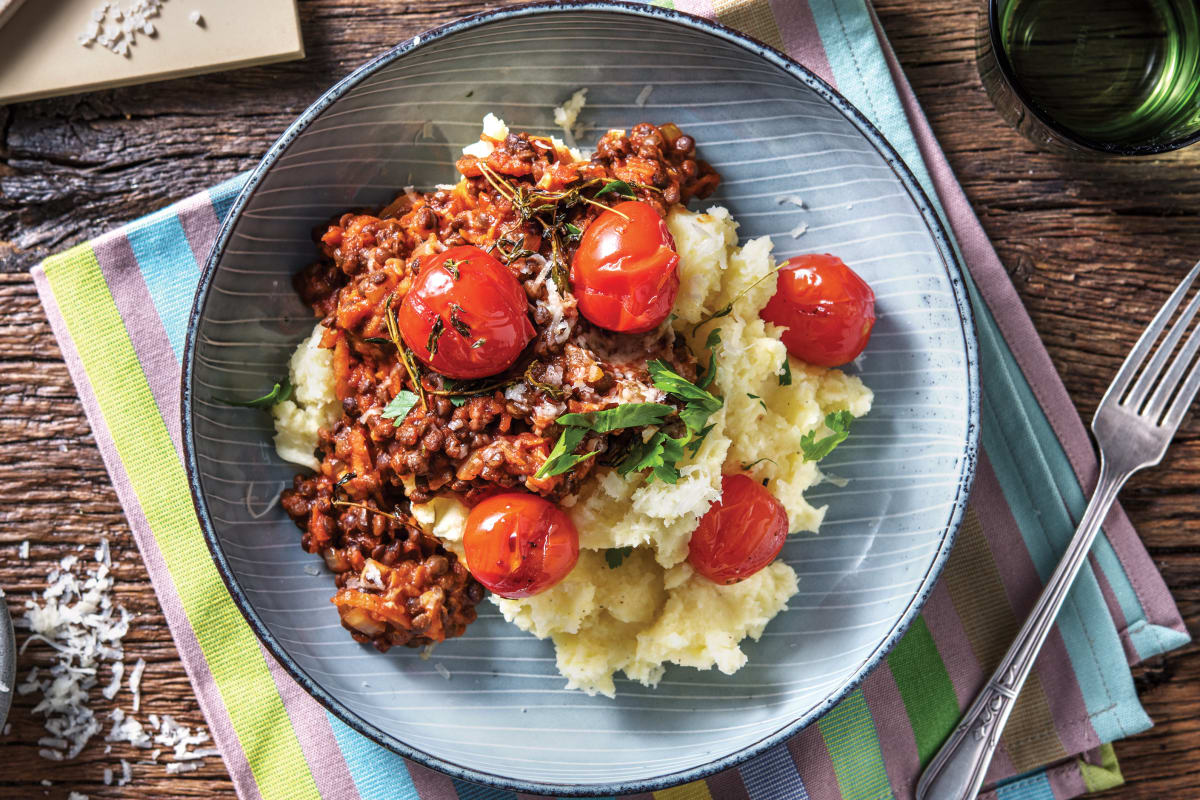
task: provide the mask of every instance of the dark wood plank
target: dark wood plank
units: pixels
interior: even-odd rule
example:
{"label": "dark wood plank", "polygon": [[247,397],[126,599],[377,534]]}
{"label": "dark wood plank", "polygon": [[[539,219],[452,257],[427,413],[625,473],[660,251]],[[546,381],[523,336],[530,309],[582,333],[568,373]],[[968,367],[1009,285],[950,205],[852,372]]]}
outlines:
{"label": "dark wood plank", "polygon": [[[146,657],[145,708],[196,726],[201,717],[26,270],[49,254],[250,168],[288,122],[336,78],[386,47],[428,28],[493,5],[457,0],[445,3],[375,4],[346,0],[305,0],[300,7],[308,58],[298,62],[0,108],[0,360],[6,377],[0,397],[0,579],[17,610],[64,549],[108,535],[113,545],[121,602],[139,615],[127,641],[128,658]],[[1005,263],[1081,413],[1089,418],[1106,383],[1147,320],[1185,269],[1200,255],[1200,148],[1151,159],[1113,161],[1043,154],[1002,123],[975,75],[973,33],[977,4],[971,0],[879,0],[876,4],[890,38],[970,199]],[[1200,647],[1193,646],[1138,669],[1138,685],[1156,728],[1117,745],[1128,785],[1103,796],[1128,800],[1200,797]],[[65,797],[69,788],[95,797],[234,798],[233,788],[219,761],[185,776],[166,777],[161,766],[134,764],[136,783],[121,790],[100,785],[102,766],[145,754],[116,746],[109,757],[94,745],[73,763],[51,765],[35,757],[41,725],[29,715],[30,698],[18,698],[5,743],[10,762],[0,773],[0,797]],[[1200,523],[1195,497],[1200,489],[1200,421],[1189,422],[1164,465],[1135,479],[1123,495],[1127,507],[1194,630],[1200,622]],[[15,557],[24,539],[34,543],[29,563]],[[42,656],[32,647],[21,660],[25,670]],[[49,777],[56,785],[45,790],[36,781]]]}

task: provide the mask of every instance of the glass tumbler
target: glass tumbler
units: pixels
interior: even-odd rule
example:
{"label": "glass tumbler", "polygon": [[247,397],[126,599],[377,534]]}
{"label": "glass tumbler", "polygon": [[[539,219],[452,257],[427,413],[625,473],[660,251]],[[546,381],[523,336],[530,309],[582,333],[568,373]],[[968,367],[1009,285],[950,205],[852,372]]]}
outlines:
{"label": "glass tumbler", "polygon": [[1159,153],[1183,147],[1200,139],[1200,0],[984,0],[977,31],[977,60],[982,81],[1001,115],[1028,138],[1046,149],[1137,155]]}

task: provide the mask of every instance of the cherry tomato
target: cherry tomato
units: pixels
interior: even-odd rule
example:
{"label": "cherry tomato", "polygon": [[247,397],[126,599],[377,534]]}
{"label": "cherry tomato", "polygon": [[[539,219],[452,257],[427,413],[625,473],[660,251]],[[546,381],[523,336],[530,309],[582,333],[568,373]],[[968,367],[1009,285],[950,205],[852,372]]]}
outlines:
{"label": "cherry tomato", "polygon": [[758,482],[743,474],[725,475],[722,480],[722,494],[701,519],[690,540],[688,561],[695,570],[716,583],[731,584],[746,578],[771,563],[781,551],[788,533],[788,519],[783,505]]}
{"label": "cherry tomato", "polygon": [[639,333],[653,330],[671,314],[679,287],[678,260],[675,244],[664,221],[652,206],[642,201],[626,201],[604,212],[587,227],[572,261],[571,279],[580,312],[595,325],[609,330],[626,333]]}
{"label": "cherry tomato", "polygon": [[523,289],[514,275],[495,258],[475,246],[456,246],[426,260],[401,305],[396,321],[403,339],[420,360],[442,375],[455,379],[473,379],[497,374],[510,366],[536,333],[527,316],[527,300]]}
{"label": "cherry tomato", "polygon": [[536,495],[520,493],[508,493],[489,497],[473,507],[468,517],[463,541],[468,569],[480,583],[497,595],[507,598],[521,598],[537,594],[560,582],[575,566],[579,554],[578,533],[567,514],[556,505]]}
{"label": "cherry tomato", "polygon": [[780,269],[776,293],[759,314],[765,320],[786,328],[781,338],[790,354],[807,363],[827,367],[841,366],[855,359],[867,345],[875,319],[875,296],[869,285],[838,258],[827,254],[810,254],[792,258]]}

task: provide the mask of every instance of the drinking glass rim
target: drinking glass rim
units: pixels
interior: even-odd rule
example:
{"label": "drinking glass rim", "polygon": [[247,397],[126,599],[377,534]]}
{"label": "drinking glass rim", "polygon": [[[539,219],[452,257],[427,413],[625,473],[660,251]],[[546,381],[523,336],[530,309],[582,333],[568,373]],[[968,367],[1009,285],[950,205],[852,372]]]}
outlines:
{"label": "drinking glass rim", "polygon": [[1087,150],[1105,154],[1129,156],[1154,155],[1178,150],[1200,141],[1200,130],[1178,139],[1161,144],[1145,145],[1119,145],[1102,142],[1078,135],[1052,118],[1036,103],[1017,79],[999,33],[999,3],[1012,0],[988,0],[988,29],[989,43],[1005,81],[1020,100],[1025,109],[1060,137]]}

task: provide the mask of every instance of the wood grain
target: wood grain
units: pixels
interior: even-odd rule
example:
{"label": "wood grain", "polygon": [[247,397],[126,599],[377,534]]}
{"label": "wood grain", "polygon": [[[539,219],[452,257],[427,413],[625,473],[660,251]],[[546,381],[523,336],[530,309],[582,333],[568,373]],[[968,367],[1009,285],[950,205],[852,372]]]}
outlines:
{"label": "wood grain", "polygon": [[[335,79],[382,49],[430,27],[490,7],[460,0],[444,3],[372,3],[359,0],[309,0],[300,6],[308,59],[299,62],[0,108],[0,358],[5,376],[0,395],[0,580],[17,610],[63,550],[107,535],[113,543],[120,601],[139,615],[126,642],[128,659],[147,658],[144,708],[194,725],[203,722],[27,271],[51,253],[250,168],[287,123]],[[1081,414],[1088,419],[1108,381],[1146,321],[1200,252],[1200,147],[1163,157],[1118,161],[1040,153],[999,119],[979,83],[973,62],[976,3],[966,0],[877,0],[880,17],[959,178],[1028,308]],[[1192,646],[1138,669],[1137,683],[1156,728],[1117,745],[1128,784],[1101,797],[1141,800],[1200,798],[1200,647]],[[93,745],[75,762],[52,765],[35,757],[41,723],[30,716],[30,698],[17,698],[0,773],[0,798],[65,797],[69,789],[104,798],[235,798],[219,760],[192,774],[168,778],[160,765],[134,764],[135,785],[121,789],[100,784],[101,768],[145,753]],[[1190,421],[1161,467],[1136,477],[1122,496],[1193,631],[1200,625],[1200,420]],[[23,540],[33,543],[29,563],[15,555]],[[42,650],[29,648],[20,667],[38,663]]]}

